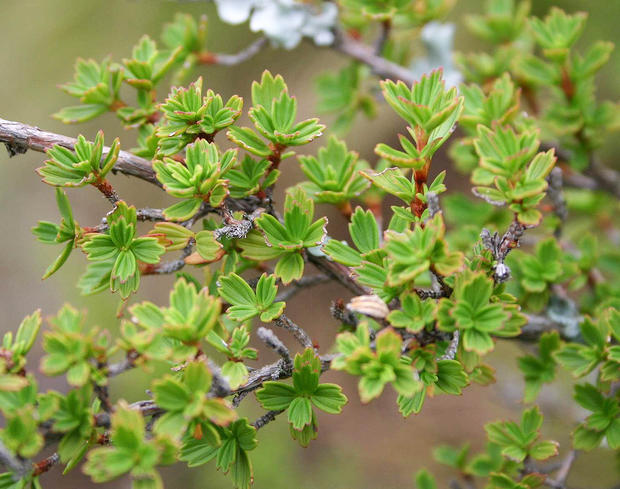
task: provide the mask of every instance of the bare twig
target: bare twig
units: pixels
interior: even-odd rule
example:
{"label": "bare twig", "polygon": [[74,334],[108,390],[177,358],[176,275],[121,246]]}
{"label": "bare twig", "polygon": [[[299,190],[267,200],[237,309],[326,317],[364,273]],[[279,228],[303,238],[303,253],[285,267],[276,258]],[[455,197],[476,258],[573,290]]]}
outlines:
{"label": "bare twig", "polygon": [[157,222],[166,220],[162,209],[151,208],[147,208],[137,209],[136,213],[138,221],[150,221]]}
{"label": "bare twig", "polygon": [[[29,149],[40,152],[45,152],[53,146],[58,145],[73,150],[77,139],[41,130],[36,127],[23,124],[19,122],[5,120],[0,118],[0,142],[5,144],[10,156],[24,153]],[[133,176],[157,185],[161,186],[156,178],[150,162],[125,151],[120,151],[118,159],[113,170],[124,174]],[[106,146],[103,150],[103,159],[107,154],[110,148]]]}
{"label": "bare twig", "polygon": [[510,278],[510,269],[504,262],[505,258],[511,250],[519,246],[520,241],[526,229],[515,217],[508,229],[501,238],[497,232],[492,235],[486,228],[482,230],[480,237],[484,246],[491,251],[496,262],[494,277],[496,282],[500,283],[504,282]]}
{"label": "bare twig", "polygon": [[292,360],[288,349],[272,330],[263,327],[259,327],[257,331],[257,335],[261,341],[263,341],[266,345],[277,353],[288,365],[292,365]]}
{"label": "bare twig", "polygon": [[177,259],[152,265],[147,263],[140,272],[144,275],[158,275],[175,273],[183,268],[186,264],[185,258],[192,254],[193,244],[190,242],[183,250],[181,257]]}
{"label": "bare twig", "polygon": [[381,77],[396,80],[401,80],[407,84],[411,85],[415,80],[414,74],[409,70],[378,55],[374,52],[372,48],[363,43],[353,39],[345,33],[339,33],[338,39],[333,46],[334,49],[348,56],[369,66],[375,74]]}
{"label": "bare twig", "polygon": [[287,330],[291,332],[298,342],[305,348],[314,348],[313,342],[308,334],[299,326],[286,316],[283,314],[272,322],[277,326]]}
{"label": "bare twig", "polygon": [[117,363],[107,365],[107,374],[108,378],[117,376],[126,371],[131,369],[135,367],[135,360],[138,358],[139,354],[133,350],[128,352],[127,353],[125,359]]}
{"label": "bare twig", "polygon": [[545,485],[553,489],[567,489],[566,485],[566,481],[573,464],[577,457],[579,451],[571,450],[564,459],[561,463],[555,478],[551,478],[547,477],[544,482]]}
{"label": "bare twig", "polygon": [[260,429],[270,422],[275,420],[276,416],[285,411],[283,410],[271,410],[266,413],[257,419],[252,425],[258,430]]}

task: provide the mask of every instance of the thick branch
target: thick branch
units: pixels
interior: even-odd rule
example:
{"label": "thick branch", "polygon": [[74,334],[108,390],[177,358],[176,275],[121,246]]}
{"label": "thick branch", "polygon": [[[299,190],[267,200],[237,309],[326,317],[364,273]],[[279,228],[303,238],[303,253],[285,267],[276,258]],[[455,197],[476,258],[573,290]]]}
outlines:
{"label": "thick branch", "polygon": [[[36,127],[13,121],[4,120],[0,118],[0,142],[5,144],[10,156],[24,153],[29,149],[43,153],[55,145],[58,145],[73,150],[77,139],[41,130]],[[160,186],[156,178],[150,161],[136,156],[126,151],[120,151],[118,159],[113,170],[128,175],[133,176]],[[103,152],[103,158],[108,154],[109,147],[105,146]]]}

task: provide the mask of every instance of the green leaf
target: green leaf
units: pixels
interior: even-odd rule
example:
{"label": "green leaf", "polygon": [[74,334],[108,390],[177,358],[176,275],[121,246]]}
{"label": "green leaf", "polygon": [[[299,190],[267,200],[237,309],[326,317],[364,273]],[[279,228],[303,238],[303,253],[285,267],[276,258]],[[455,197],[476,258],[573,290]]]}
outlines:
{"label": "green leaf", "polygon": [[537,460],[545,460],[558,454],[558,448],[559,444],[557,442],[549,441],[542,441],[535,444],[530,450],[530,456]]}
{"label": "green leaf", "polygon": [[314,406],[330,414],[339,414],[342,410],[342,408],[348,401],[347,397],[343,394],[340,386],[335,384],[329,384],[320,384],[311,396],[311,401]]}
{"label": "green leaf", "polygon": [[402,175],[401,171],[397,168],[389,168],[379,173],[367,171],[362,171],[361,175],[370,180],[375,185],[381,189],[401,199],[407,204],[414,200],[415,194],[415,187],[407,178]]}
{"label": "green leaf", "polygon": [[108,106],[101,104],[86,104],[76,106],[66,107],[55,113],[53,117],[66,124],[81,123],[95,118],[103,114],[108,111]]}
{"label": "green leaf", "polygon": [[279,382],[270,382],[272,381],[263,383],[263,388],[257,391],[257,398],[264,408],[270,410],[278,410],[287,409],[289,406],[297,396],[296,391],[292,386]]}
{"label": "green leaf", "polygon": [[227,136],[231,141],[247,151],[261,157],[267,157],[271,154],[271,150],[267,144],[251,129],[246,127],[239,127],[233,126],[228,129]]}
{"label": "green leaf", "polygon": [[437,489],[436,481],[432,475],[428,471],[423,469],[417,472],[415,477],[416,487],[418,489]]}
{"label": "green leaf", "polygon": [[368,253],[373,251],[380,247],[379,236],[379,231],[375,217],[370,210],[365,212],[358,206],[351,217],[351,223],[349,227],[351,238],[359,251],[362,253]]}
{"label": "green leaf", "polygon": [[40,328],[42,322],[40,310],[37,310],[30,315],[25,317],[18,328],[12,348],[11,348],[16,355],[25,355],[29,352],[33,345]]}
{"label": "green leaf", "polygon": [[303,397],[296,397],[290,404],[288,411],[288,419],[294,430],[301,430],[305,426],[310,424],[312,420],[312,409],[310,399]]}
{"label": "green leaf", "polygon": [[294,252],[283,254],[279,260],[274,270],[275,275],[281,279],[283,284],[288,284],[294,280],[298,280],[302,277],[304,268],[304,261],[300,253]]}
{"label": "green leaf", "polygon": [[352,267],[362,265],[362,258],[359,252],[356,251],[343,242],[333,239],[329,239],[327,243],[322,248],[325,253],[335,261],[344,265]]}

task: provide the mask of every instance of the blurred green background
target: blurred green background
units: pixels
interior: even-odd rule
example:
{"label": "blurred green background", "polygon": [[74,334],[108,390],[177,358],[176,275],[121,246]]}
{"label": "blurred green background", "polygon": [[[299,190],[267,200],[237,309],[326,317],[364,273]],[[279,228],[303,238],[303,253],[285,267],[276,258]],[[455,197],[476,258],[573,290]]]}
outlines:
{"label": "blurred green background", "polygon": [[[439,444],[459,444],[468,439],[477,450],[484,445],[483,423],[502,417],[517,417],[521,409],[522,381],[516,369],[516,359],[528,346],[501,343],[488,361],[497,369],[498,383],[488,388],[469,387],[460,398],[444,396],[428,400],[421,414],[404,420],[398,413],[392,391],[365,407],[359,403],[354,380],[341,373],[327,373],[325,380],[341,382],[350,400],[343,416],[320,415],[319,438],[304,450],[290,439],[285,419],[279,419],[259,432],[259,447],[252,453],[256,489],[309,488],[413,488],[412,474],[424,465],[439,475],[440,487],[447,487],[451,473],[432,462],[431,448]],[[123,131],[112,114],[80,126],[64,126],[49,116],[60,108],[75,102],[56,87],[72,78],[75,57],[100,59],[109,54],[117,61],[129,55],[132,45],[145,33],[158,40],[162,25],[177,12],[209,15],[209,48],[216,52],[236,52],[253,38],[246,25],[234,27],[219,23],[211,3],[202,1],[114,0],[0,0],[0,118],[20,121],[72,136],[82,133],[91,138],[102,127],[108,141],[118,135],[124,150],[133,146],[135,134]],[[33,170],[44,160],[41,154],[33,152],[11,159],[0,150],[0,235],[3,241],[0,256],[0,305],[4,318],[1,332],[15,328],[23,317],[39,306],[45,315],[53,315],[65,301],[87,310],[90,323],[116,332],[118,298],[106,293],[92,297],[80,297],[74,285],[86,262],[76,253],[57,275],[42,283],[40,275],[60,250],[37,243],[29,232],[39,219],[57,221],[53,189],[42,184]],[[323,69],[341,67],[347,60],[329,50],[304,43],[294,51],[266,49],[250,61],[232,68],[210,67],[200,69],[207,86],[227,97],[235,93],[248,98],[250,84],[265,68],[282,74],[300,103],[300,117],[315,116],[313,80]],[[328,312],[329,301],[348,295],[335,285],[325,285],[293,300],[286,310],[325,348],[329,347],[337,325]],[[583,415],[570,400],[572,382],[563,376],[560,381],[544,389],[538,402],[546,417],[542,435],[558,440],[566,453],[573,423]],[[594,39],[618,40],[619,1],[602,0],[533,1],[533,11],[542,16],[552,3],[569,11],[584,10],[591,14],[581,46]],[[382,107],[377,120],[359,120],[346,138],[349,146],[373,163],[372,150],[377,142],[392,142],[403,123]],[[579,457],[569,480],[570,487],[606,488],[617,482],[611,454],[601,449]],[[191,471],[180,465],[163,470],[167,488],[229,488],[232,484],[210,464]],[[150,185],[118,175],[112,180],[120,195],[136,206],[164,207],[170,199]],[[92,188],[69,192],[78,222],[94,226],[109,209],[107,202]],[[136,370],[112,381],[112,396],[133,401],[145,398],[146,376]],[[460,0],[448,19],[457,22],[456,50],[465,51],[481,48],[458,22],[465,13],[481,9],[479,0]],[[146,278],[135,301],[146,299],[165,305],[173,277]],[[620,57],[616,51],[600,76],[600,97],[617,99]],[[57,468],[42,479],[46,488],[86,488],[94,486],[77,470],[63,478]],[[318,209],[330,215],[330,234],[344,237],[344,221],[328,209]],[[302,175],[295,162],[288,159],[282,167],[289,185]],[[42,388],[67,389],[63,379],[41,379]],[[252,418],[261,413],[249,398],[242,410]],[[127,478],[97,487],[130,487]],[[462,176],[452,173],[448,186],[462,186]],[[32,353],[35,366],[41,353],[40,341]],[[604,149],[605,154],[614,154],[619,148],[617,142]],[[261,351],[261,362],[274,361],[271,353]],[[300,153],[315,153],[317,145],[301,148]],[[226,145],[224,136],[217,140]]]}

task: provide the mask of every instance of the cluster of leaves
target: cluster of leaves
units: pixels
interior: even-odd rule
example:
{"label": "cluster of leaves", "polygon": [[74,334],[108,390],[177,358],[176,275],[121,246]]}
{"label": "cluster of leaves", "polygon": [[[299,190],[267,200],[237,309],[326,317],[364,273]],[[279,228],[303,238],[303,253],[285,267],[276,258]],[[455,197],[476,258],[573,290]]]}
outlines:
{"label": "cluster of leaves", "polygon": [[322,243],[326,235],[327,217],[322,217],[314,222],[314,202],[299,186],[287,191],[284,207],[283,223],[272,215],[265,213],[255,221],[258,230],[252,231],[247,238],[239,242],[244,257],[255,261],[278,260],[273,273],[285,284],[302,277],[304,270],[304,264],[303,251],[308,248],[312,248]]}
{"label": "cluster of leaves", "polygon": [[[325,126],[320,124],[316,118],[295,123],[297,116],[297,100],[288,94],[288,89],[282,77],[278,75],[274,77],[266,70],[262,75],[261,82],[254,82],[252,86],[252,106],[249,111],[249,116],[259,134],[254,130],[246,127],[231,127],[227,136],[236,144],[253,154],[265,158],[272,157],[285,158],[293,154],[281,154],[287,147],[307,144],[322,134]],[[264,142],[260,136],[267,139],[268,143]]]}
{"label": "cluster of leaves", "polygon": [[[485,424],[488,442],[483,452],[472,455],[468,443],[459,448],[443,445],[436,448],[433,454],[436,461],[455,470],[466,480],[482,479],[486,481],[486,487],[494,489],[534,489],[540,487],[545,483],[546,475],[525,467],[524,461],[544,461],[558,454],[558,443],[550,440],[540,440],[540,429],[544,418],[538,408],[534,407],[523,412],[520,423],[503,421]],[[428,472],[422,471],[416,477],[417,487],[436,487],[434,479]],[[423,486],[424,483],[432,485]]]}
{"label": "cluster of leaves", "polygon": [[87,141],[81,134],[78,138],[73,151],[59,145],[53,146],[48,152],[50,159],[46,161],[44,166],[37,170],[44,182],[57,187],[80,187],[87,184],[100,185],[105,181],[105,177],[112,169],[117,160],[120,149],[119,139],[115,139],[105,158],[102,158],[104,147],[104,137],[103,132],[99,131],[93,143]]}
{"label": "cluster of leaves", "polygon": [[291,385],[280,382],[270,381],[263,383],[263,387],[257,392],[257,399],[265,409],[277,411],[287,410],[291,434],[303,447],[307,446],[311,440],[317,438],[318,423],[313,407],[331,414],[339,414],[346,403],[347,399],[339,385],[330,383],[319,383],[319,378],[321,371],[321,362],[312,349],[306,349],[303,354],[297,354],[294,361],[294,367],[292,375],[293,384]]}
{"label": "cluster of leaves", "polygon": [[438,308],[438,325],[441,330],[448,331],[461,330],[462,345],[465,351],[472,352],[482,355],[486,354],[495,347],[491,336],[508,337],[517,336],[520,332],[520,328],[526,321],[523,315],[519,313],[518,306],[511,304],[510,298],[493,296],[494,283],[491,279],[480,273],[462,273],[455,282],[454,293],[450,299],[444,298],[440,300]]}
{"label": "cluster of leaves", "polygon": [[107,221],[109,228],[109,234],[97,233],[90,233],[84,236],[84,241],[82,248],[89,260],[95,262],[90,266],[92,273],[89,279],[92,289],[109,288],[113,291],[120,291],[121,296],[125,298],[138,289],[140,281],[139,261],[146,264],[155,264],[159,262],[161,255],[165,252],[165,248],[157,242],[157,238],[151,236],[135,237],[136,233],[137,216],[135,207],[129,207],[121,200],[112,213],[108,214]]}

